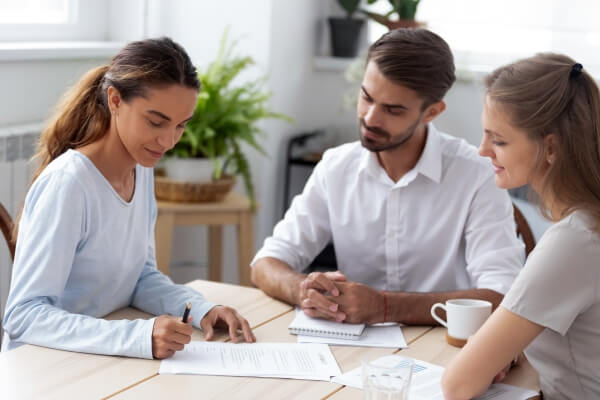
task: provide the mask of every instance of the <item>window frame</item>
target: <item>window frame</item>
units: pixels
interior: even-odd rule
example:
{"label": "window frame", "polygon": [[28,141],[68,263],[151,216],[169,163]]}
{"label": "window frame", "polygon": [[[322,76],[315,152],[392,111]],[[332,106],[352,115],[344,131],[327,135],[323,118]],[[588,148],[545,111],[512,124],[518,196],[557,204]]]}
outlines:
{"label": "window frame", "polygon": [[107,22],[109,3],[108,1],[67,0],[69,11],[69,21],[65,23],[6,23],[0,24],[0,43],[23,42],[80,41],[106,41],[108,34],[107,29],[108,25]]}

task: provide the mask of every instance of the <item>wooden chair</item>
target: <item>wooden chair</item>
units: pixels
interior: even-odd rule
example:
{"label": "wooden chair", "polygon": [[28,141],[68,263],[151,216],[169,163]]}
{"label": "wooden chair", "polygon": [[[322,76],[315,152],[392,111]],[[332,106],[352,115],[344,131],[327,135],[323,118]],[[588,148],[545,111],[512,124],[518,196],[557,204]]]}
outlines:
{"label": "wooden chair", "polygon": [[15,250],[15,244],[12,239],[12,235],[13,223],[11,216],[0,202],[0,229],[6,241],[11,256],[11,260],[14,260]]}
{"label": "wooden chair", "polygon": [[529,225],[527,221],[518,207],[513,202],[514,213],[514,217],[516,225],[516,231],[517,235],[522,239],[525,245],[526,256],[528,256],[535,246],[536,244],[535,239]]}

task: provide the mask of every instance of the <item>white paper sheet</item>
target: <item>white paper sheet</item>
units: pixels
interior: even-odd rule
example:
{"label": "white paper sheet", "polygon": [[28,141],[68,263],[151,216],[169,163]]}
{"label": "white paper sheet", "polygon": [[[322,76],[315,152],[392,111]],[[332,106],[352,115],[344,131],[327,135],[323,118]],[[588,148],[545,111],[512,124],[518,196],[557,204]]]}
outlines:
{"label": "white paper sheet", "polygon": [[[441,387],[441,378],[444,371],[443,367],[414,359],[413,377],[411,382],[410,395],[410,400],[442,400],[444,399]],[[484,395],[476,398],[476,400],[521,400],[528,399],[537,395],[537,392],[509,385],[501,384],[493,384]],[[361,366],[339,376],[332,378],[332,382],[360,389],[362,388]],[[403,357],[397,355],[383,356],[377,360],[378,364],[389,366],[395,365],[402,360]]]}
{"label": "white paper sheet", "polygon": [[184,350],[176,353],[170,358],[162,361],[159,370],[159,374],[190,374],[263,377],[273,377],[330,381],[330,377],[342,374],[328,346],[323,344],[271,343],[236,344],[232,343],[194,341],[185,346]]}
{"label": "white paper sheet", "polygon": [[296,316],[287,329],[292,334],[307,336],[329,337],[347,340],[358,340],[363,332],[366,324],[351,324],[310,317],[305,314],[302,309],[296,307]]}
{"label": "white paper sheet", "polygon": [[343,339],[326,337],[298,335],[297,339],[299,343],[324,343],[334,345],[350,346],[371,347],[398,348],[406,348],[407,344],[403,335],[401,328],[396,324],[378,324],[367,326],[363,331],[362,335],[356,340]]}

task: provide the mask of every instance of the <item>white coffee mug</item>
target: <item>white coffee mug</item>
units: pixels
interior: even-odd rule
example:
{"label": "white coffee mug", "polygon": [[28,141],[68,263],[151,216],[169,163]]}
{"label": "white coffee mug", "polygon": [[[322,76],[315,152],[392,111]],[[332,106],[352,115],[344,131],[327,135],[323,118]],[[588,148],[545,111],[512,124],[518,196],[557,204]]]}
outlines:
{"label": "white coffee mug", "polygon": [[[477,331],[490,315],[492,309],[492,305],[489,301],[470,299],[455,299],[446,301],[445,306],[442,302],[434,304],[431,309],[431,315],[435,320],[448,329],[448,340],[450,344],[451,339],[466,340]],[[446,311],[447,320],[446,321],[439,317],[436,313],[437,308],[441,308]]]}

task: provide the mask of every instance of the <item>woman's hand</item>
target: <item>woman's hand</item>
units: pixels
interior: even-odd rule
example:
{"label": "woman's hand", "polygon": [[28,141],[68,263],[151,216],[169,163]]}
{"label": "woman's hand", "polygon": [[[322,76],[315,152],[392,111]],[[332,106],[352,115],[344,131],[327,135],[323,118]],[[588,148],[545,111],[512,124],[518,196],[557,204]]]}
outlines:
{"label": "woman's hand", "polygon": [[239,314],[233,308],[224,306],[215,306],[207,313],[201,321],[200,325],[205,334],[205,340],[211,340],[214,335],[214,328],[228,328],[230,338],[234,343],[238,343],[238,331],[241,330],[244,338],[247,343],[251,343],[257,341],[246,319]]}
{"label": "woman's hand", "polygon": [[175,352],[183,349],[185,344],[190,343],[193,330],[191,324],[192,318],[189,318],[187,323],[183,323],[181,318],[165,315],[161,315],[156,318],[154,323],[152,335],[152,353],[154,358],[159,359],[163,359],[172,356]]}
{"label": "woman's hand", "polygon": [[493,383],[498,383],[504,380],[506,377],[509,371],[514,367],[519,364],[521,357],[521,353],[511,361],[511,363],[504,367],[494,378]]}
{"label": "woman's hand", "polygon": [[509,364],[503,368],[494,378],[492,383],[499,383],[503,381],[508,373],[511,367],[511,364]]}

